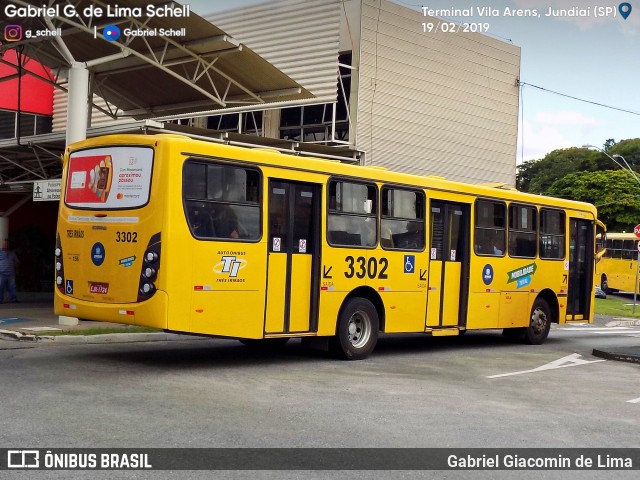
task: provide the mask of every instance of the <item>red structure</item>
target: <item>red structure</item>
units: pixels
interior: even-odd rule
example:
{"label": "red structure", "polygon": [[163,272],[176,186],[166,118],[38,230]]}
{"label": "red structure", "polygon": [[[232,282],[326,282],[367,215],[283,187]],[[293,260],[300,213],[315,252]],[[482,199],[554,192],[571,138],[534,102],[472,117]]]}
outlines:
{"label": "red structure", "polygon": [[[6,185],[0,188],[0,213],[8,218],[3,234],[7,234],[20,259],[20,267],[16,278],[19,291],[48,291],[53,289],[53,269],[51,253],[55,245],[55,231],[58,202],[42,202],[24,201],[25,197],[31,195],[28,191],[14,192]],[[21,95],[20,110],[24,124],[34,125],[34,115],[40,118],[53,116],[53,85],[29,73],[31,72],[40,77],[50,77],[50,70],[27,56],[22,57],[23,68],[22,77],[18,78],[18,69],[12,66],[18,64],[16,51],[11,49],[4,52],[0,64],[0,126],[4,135],[3,139],[11,139],[15,133],[16,115],[18,108],[18,91]],[[10,157],[11,151],[1,152]],[[33,135],[33,125],[29,132]]]}
{"label": "red structure", "polygon": [[[20,108],[20,112],[51,116],[53,112],[53,85],[46,82],[24,71],[21,82],[22,98]],[[14,111],[18,111],[18,77],[0,82],[0,109]],[[23,57],[26,61],[23,69],[43,77],[47,77],[51,74],[48,68],[27,57]],[[15,76],[17,72],[16,68],[0,63],[0,79],[11,76]],[[2,56],[2,60],[17,66],[17,53],[13,50],[8,50]]]}

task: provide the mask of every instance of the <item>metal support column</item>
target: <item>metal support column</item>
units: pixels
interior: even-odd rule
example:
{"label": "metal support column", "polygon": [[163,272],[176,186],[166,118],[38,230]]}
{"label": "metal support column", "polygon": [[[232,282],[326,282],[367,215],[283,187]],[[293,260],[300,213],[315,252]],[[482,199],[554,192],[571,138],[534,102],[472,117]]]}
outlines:
{"label": "metal support column", "polygon": [[66,145],[85,139],[86,135],[88,119],[89,71],[84,64],[74,63],[69,72],[69,95],[67,117]]}

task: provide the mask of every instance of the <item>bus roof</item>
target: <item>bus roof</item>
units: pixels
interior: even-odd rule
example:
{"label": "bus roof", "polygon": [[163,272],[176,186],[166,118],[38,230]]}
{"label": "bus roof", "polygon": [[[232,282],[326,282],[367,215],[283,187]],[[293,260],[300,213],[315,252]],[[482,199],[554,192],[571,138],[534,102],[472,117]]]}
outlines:
{"label": "bus roof", "polygon": [[607,232],[606,235],[607,239],[611,239],[612,240],[616,239],[627,240],[638,240],[638,238],[634,233],[618,232]]}
{"label": "bus roof", "polygon": [[264,149],[264,145],[257,145],[258,149],[245,146],[235,146],[217,142],[191,138],[184,134],[120,134],[96,137],[72,144],[67,149],[67,154],[75,150],[107,145],[157,145],[161,142],[173,144],[185,156],[199,156],[224,157],[259,164],[282,167],[295,170],[349,177],[377,182],[385,182],[410,187],[417,187],[471,195],[489,199],[507,200],[566,209],[571,209],[588,212],[595,218],[597,214],[596,207],[588,203],[522,192],[512,189],[503,188],[501,184],[490,185],[472,184],[448,180],[441,177],[416,175],[368,166],[356,165],[324,160],[319,158],[305,157]]}

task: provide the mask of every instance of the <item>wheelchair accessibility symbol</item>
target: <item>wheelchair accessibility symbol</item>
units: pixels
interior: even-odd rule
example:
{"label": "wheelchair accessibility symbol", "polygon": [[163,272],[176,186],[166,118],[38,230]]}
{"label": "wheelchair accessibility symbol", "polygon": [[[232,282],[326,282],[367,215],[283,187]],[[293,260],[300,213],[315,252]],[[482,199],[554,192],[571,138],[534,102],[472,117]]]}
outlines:
{"label": "wheelchair accessibility symbol", "polygon": [[404,273],[414,273],[415,269],[415,256],[413,255],[405,255],[404,258]]}
{"label": "wheelchair accessibility symbol", "polygon": [[73,284],[73,280],[67,280],[65,286],[65,291],[67,295],[69,295],[73,294],[74,288]]}

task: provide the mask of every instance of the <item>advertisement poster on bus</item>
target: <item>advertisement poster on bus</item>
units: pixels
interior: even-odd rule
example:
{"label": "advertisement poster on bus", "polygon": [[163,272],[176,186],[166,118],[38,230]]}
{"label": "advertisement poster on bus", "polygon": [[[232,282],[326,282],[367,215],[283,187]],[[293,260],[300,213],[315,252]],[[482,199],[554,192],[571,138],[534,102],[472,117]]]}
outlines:
{"label": "advertisement poster on bus", "polygon": [[153,162],[153,150],[149,148],[131,147],[112,147],[86,150],[73,153],[69,160],[65,201],[68,205],[76,207],[110,209],[136,208],[147,203],[149,195]]}

